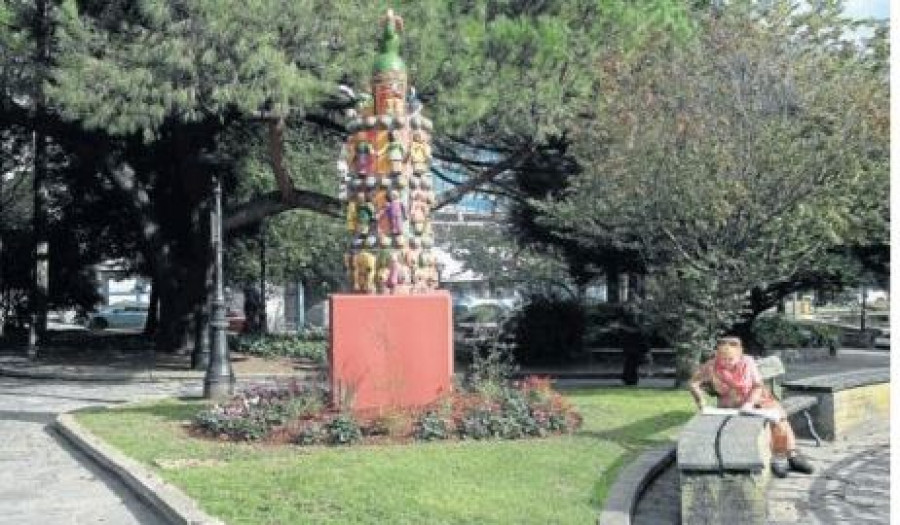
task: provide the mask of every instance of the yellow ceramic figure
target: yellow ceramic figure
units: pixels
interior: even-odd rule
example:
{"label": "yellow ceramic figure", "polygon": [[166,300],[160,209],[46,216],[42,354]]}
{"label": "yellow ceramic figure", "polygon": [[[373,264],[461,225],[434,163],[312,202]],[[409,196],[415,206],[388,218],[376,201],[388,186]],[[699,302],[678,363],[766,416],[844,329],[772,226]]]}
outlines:
{"label": "yellow ceramic figure", "polygon": [[376,256],[368,251],[360,251],[354,258],[354,266],[355,276],[354,287],[355,291],[367,293],[375,293],[375,287]]}
{"label": "yellow ceramic figure", "polygon": [[347,204],[347,213],[346,220],[347,230],[350,232],[356,232],[357,228],[357,202],[351,199]]}
{"label": "yellow ceramic figure", "polygon": [[425,140],[422,131],[415,131],[412,136],[412,141],[409,150],[409,156],[412,167],[414,173],[419,174],[426,173],[429,169],[429,161],[431,157],[430,147]]}

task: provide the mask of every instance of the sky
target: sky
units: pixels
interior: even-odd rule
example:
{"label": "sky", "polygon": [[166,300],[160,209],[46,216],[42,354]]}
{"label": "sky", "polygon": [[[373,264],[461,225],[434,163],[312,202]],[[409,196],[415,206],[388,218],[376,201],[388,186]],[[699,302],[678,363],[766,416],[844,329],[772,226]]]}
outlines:
{"label": "sky", "polygon": [[885,19],[889,18],[889,8],[890,0],[846,0],[844,12],[847,15],[854,18],[870,18]]}

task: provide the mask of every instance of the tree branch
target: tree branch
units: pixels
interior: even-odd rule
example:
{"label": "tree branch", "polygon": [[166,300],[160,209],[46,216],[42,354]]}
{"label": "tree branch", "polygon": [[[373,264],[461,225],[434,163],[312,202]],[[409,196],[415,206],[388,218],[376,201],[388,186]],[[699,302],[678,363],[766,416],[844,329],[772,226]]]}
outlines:
{"label": "tree branch", "polygon": [[263,218],[293,209],[304,209],[336,218],[342,217],[340,202],[336,198],[319,193],[291,188],[289,195],[286,198],[280,190],[261,195],[226,212],[224,227],[227,231],[257,223]]}
{"label": "tree branch", "polygon": [[442,193],[433,209],[437,210],[444,206],[456,203],[462,199],[466,194],[477,189],[482,185],[491,181],[500,175],[509,170],[515,169],[523,165],[533,155],[534,149],[530,146],[521,149],[517,152],[510,155],[503,161],[498,163],[493,167],[484,171],[480,174],[453,188]]}
{"label": "tree branch", "polygon": [[289,172],[284,163],[284,145],[283,141],[284,135],[285,122],[283,117],[279,117],[270,121],[269,126],[269,146],[270,160],[275,177],[276,183],[279,189],[282,200],[286,201],[291,198],[293,187],[293,183]]}

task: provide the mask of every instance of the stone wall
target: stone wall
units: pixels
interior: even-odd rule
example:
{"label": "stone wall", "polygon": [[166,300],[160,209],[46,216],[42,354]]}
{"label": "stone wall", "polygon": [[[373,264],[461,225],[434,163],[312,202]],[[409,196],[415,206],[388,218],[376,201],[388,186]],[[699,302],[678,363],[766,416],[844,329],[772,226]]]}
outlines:
{"label": "stone wall", "polygon": [[727,523],[754,524],[762,525],[766,523],[766,490],[770,477],[768,466],[771,458],[769,429],[764,419],[744,416],[710,416],[698,415],[688,422],[679,437],[677,458],[681,496],[681,523],[695,525],[709,525]]}
{"label": "stone wall", "polygon": [[[849,430],[873,419],[890,419],[890,387],[888,370],[872,370],[800,379],[783,384],[786,399],[794,395],[812,395],[818,399],[818,403],[810,411],[821,437],[827,440],[834,440],[846,434]],[[797,414],[792,419],[792,426],[801,435],[805,435],[807,431],[801,415]]]}
{"label": "stone wall", "polygon": [[768,481],[768,468],[756,473],[745,472],[739,473],[680,473],[680,482],[682,507],[681,511],[682,523],[694,525],[753,524],[767,524],[766,509],[766,493]]}
{"label": "stone wall", "polygon": [[[811,415],[816,423],[817,429],[822,439],[832,441],[844,435],[850,430],[874,418],[881,418],[886,419],[890,417],[890,386],[888,383],[864,386],[836,392],[817,393],[818,404],[810,410]],[[798,413],[792,419],[792,426],[802,436],[807,437],[808,429]]]}

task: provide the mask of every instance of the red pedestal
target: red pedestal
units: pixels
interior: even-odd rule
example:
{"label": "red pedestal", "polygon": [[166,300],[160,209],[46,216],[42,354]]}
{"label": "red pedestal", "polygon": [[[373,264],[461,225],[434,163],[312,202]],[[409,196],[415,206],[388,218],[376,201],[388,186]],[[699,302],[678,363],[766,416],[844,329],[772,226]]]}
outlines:
{"label": "red pedestal", "polygon": [[423,406],[451,390],[453,369],[452,304],[450,294],[441,291],[423,295],[396,296],[354,295],[331,295],[331,309],[330,383],[333,402],[343,407],[358,410]]}

